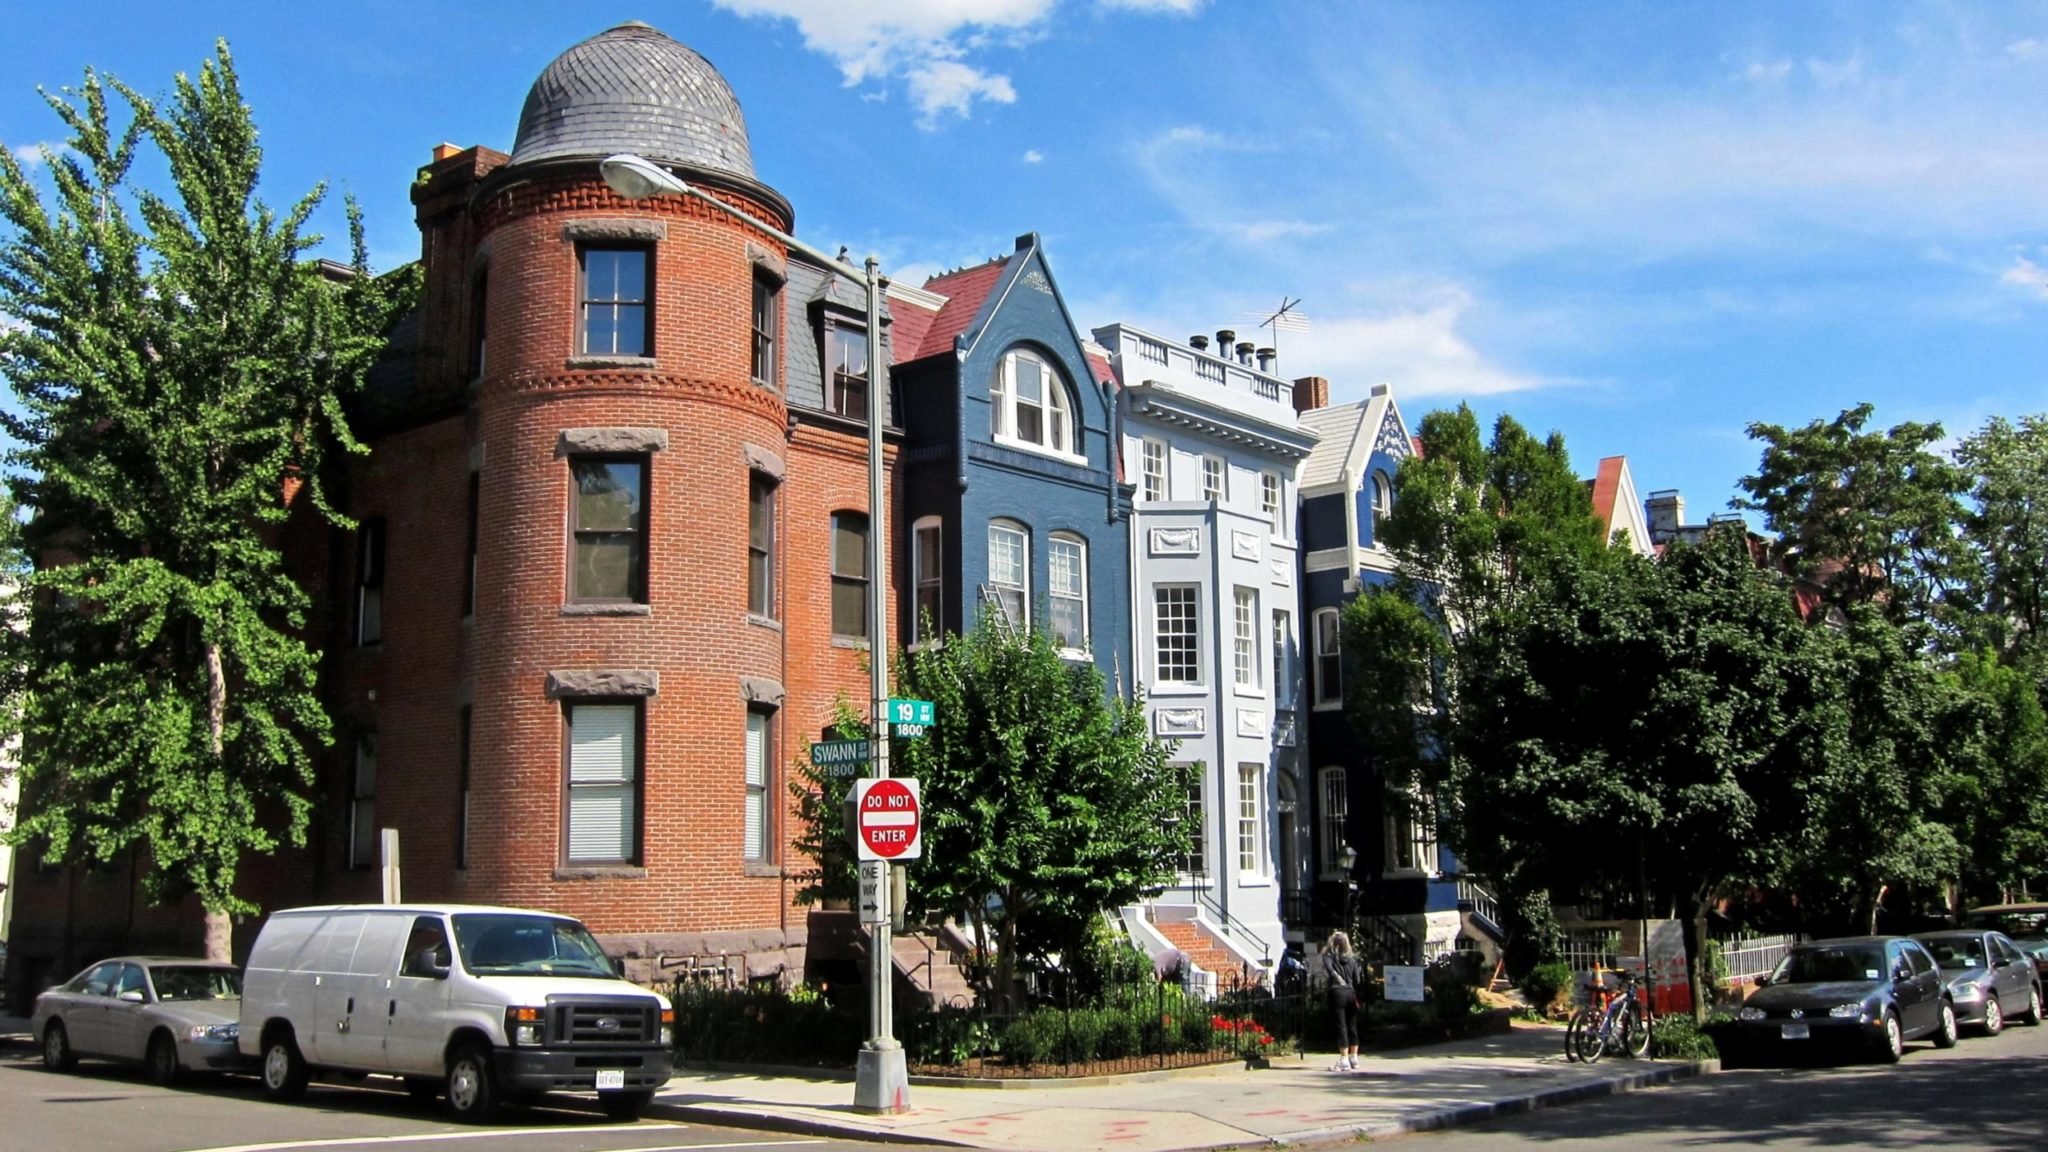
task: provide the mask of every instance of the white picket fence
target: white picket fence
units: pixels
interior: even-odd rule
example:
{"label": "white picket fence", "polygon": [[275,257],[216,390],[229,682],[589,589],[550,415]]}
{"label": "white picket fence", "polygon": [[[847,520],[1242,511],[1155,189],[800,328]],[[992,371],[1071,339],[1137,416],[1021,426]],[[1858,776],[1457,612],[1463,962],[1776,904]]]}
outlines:
{"label": "white picket fence", "polygon": [[1798,935],[1773,935],[1769,936],[1737,936],[1719,939],[1730,982],[1753,980],[1774,970],[1790,948],[1799,941]]}

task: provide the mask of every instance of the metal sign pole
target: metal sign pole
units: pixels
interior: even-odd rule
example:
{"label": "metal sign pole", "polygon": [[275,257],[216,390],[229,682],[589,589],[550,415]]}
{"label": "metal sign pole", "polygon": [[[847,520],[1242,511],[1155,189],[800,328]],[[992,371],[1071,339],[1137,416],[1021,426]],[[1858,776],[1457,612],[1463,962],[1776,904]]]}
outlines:
{"label": "metal sign pole", "polygon": [[[879,780],[889,775],[887,569],[884,493],[884,413],[889,401],[888,373],[883,351],[881,306],[883,282],[878,260],[870,255],[865,263],[868,369],[869,532],[868,539],[868,620],[871,685],[871,775]],[[894,1114],[909,1109],[906,1055],[892,1034],[893,948],[890,929],[889,886],[885,881],[876,886],[880,923],[871,925],[869,957],[871,1037],[857,1056],[856,1109]]]}

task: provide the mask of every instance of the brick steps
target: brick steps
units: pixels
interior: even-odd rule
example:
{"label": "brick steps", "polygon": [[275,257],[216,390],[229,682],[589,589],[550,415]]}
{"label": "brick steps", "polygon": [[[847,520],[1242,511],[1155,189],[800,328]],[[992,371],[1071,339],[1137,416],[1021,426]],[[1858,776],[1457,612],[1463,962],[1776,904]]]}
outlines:
{"label": "brick steps", "polygon": [[1249,968],[1230,950],[1194,921],[1158,922],[1153,925],[1173,946],[1187,955],[1197,968],[1216,975],[1223,981],[1255,976],[1257,968]]}
{"label": "brick steps", "polygon": [[954,960],[951,953],[931,934],[911,933],[891,938],[891,948],[897,972],[926,997],[930,1006],[969,1007],[976,1002],[976,992]]}

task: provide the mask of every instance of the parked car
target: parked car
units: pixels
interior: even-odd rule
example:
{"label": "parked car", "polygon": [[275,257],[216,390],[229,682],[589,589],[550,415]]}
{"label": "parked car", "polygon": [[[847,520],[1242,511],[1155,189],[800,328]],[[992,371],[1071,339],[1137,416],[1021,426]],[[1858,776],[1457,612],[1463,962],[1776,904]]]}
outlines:
{"label": "parked car", "polygon": [[1925,948],[1911,939],[1892,937],[1864,937],[1816,941],[1795,946],[1739,1009],[1734,1041],[1749,1050],[1831,1047],[1870,1053],[1885,1061],[1898,1061],[1906,1041],[1930,1036],[1938,1047],[1953,1047],[1958,1037],[1956,1011],[1937,964]]}
{"label": "parked car", "polygon": [[30,1023],[48,1069],[69,1070],[81,1056],[141,1064],[156,1083],[170,1083],[189,1070],[226,1071],[242,1066],[237,1045],[241,980],[234,966],[190,958],[120,957],[92,965],[66,983],[38,995]]}
{"label": "parked car", "polygon": [[259,1060],[264,1091],[275,1100],[297,1097],[316,1070],[398,1076],[417,1097],[444,1093],[456,1118],[481,1124],[492,1118],[508,1095],[560,1090],[595,1092],[609,1115],[636,1118],[671,1075],[674,1014],[668,1000],[624,980],[582,924],[565,916],[521,909],[441,905],[320,907],[281,911],[268,918],[251,948],[242,1002],[240,1051]]}
{"label": "parked car", "polygon": [[2000,931],[2033,960],[2038,978],[2048,984],[2048,902],[2004,904],[1980,907],[1969,912],[1965,920],[1968,927]]}
{"label": "parked car", "polygon": [[1914,938],[1930,950],[1944,977],[1960,1025],[1978,1027],[1987,1035],[1996,1035],[2008,1020],[2016,1018],[2029,1025],[2041,1023],[2043,1010],[2041,985],[2031,957],[2024,953],[2002,932],[1972,929],[1917,934]]}

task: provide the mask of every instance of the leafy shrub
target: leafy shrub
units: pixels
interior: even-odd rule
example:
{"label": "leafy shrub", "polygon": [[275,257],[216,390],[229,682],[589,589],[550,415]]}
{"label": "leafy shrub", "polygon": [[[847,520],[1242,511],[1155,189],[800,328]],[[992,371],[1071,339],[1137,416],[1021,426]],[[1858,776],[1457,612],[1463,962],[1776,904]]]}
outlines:
{"label": "leafy shrub", "polygon": [[1211,1051],[1214,1045],[1214,1029],[1210,1016],[1195,1011],[1180,1019],[1178,1051],[1196,1053]]}
{"label": "leafy shrub", "polygon": [[864,1012],[838,1007],[813,990],[684,988],[674,1000],[677,1017],[675,1041],[679,1056],[689,1060],[728,1062],[812,1064],[839,1063],[858,1048],[867,1030]]}
{"label": "leafy shrub", "polygon": [[1429,1005],[1437,1022],[1447,1026],[1454,1026],[1482,1010],[1476,987],[1460,983],[1448,983],[1441,986],[1429,989]]}
{"label": "leafy shrub", "polygon": [[1051,1063],[1060,1059],[1065,1033],[1064,1013],[1057,1010],[1040,1010],[1023,1015],[1009,1022],[1002,1030],[999,1041],[1002,1054],[1009,1063],[1021,1066],[1031,1066]]}
{"label": "leafy shrub", "polygon": [[1574,976],[1569,966],[1560,960],[1536,965],[1528,970],[1521,979],[1520,987],[1530,1004],[1541,1011],[1556,1000],[1561,991],[1571,986]]}
{"label": "leafy shrub", "polygon": [[1690,1015],[1659,1016],[1653,1023],[1651,1056],[1662,1059],[1703,1060],[1719,1058],[1719,1052],[1713,1037],[1694,1023]]}
{"label": "leafy shrub", "polygon": [[1145,1053],[1141,1017],[1130,1011],[1105,1010],[1102,1014],[1102,1025],[1098,1041],[1097,1056],[1103,1060],[1119,1060]]}

